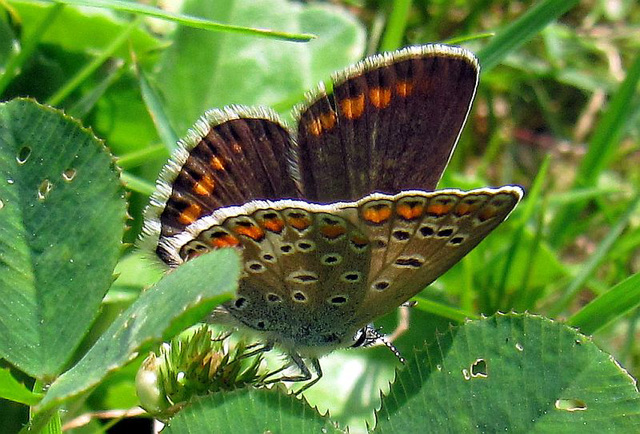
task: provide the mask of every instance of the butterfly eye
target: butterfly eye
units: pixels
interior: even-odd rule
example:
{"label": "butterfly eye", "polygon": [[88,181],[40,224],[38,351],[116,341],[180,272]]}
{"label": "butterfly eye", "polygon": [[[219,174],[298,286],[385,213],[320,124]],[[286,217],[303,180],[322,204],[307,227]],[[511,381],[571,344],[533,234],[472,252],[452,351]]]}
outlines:
{"label": "butterfly eye", "polygon": [[367,347],[373,345],[382,337],[370,324],[356,331],[353,337],[353,342],[351,346],[353,348],[363,347]]}

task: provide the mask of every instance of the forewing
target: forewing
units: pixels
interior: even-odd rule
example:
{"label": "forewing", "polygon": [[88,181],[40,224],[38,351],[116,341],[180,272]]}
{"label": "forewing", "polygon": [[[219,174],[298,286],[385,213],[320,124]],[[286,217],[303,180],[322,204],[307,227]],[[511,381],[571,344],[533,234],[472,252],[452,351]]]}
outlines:
{"label": "forewing", "polygon": [[476,58],[468,50],[442,45],[426,45],[370,57],[333,77],[333,92],[327,93],[322,86],[308,98],[312,101],[299,108],[299,119],[296,156],[298,182],[305,198],[316,201],[356,200],[375,191],[393,194],[409,189],[434,190],[449,160],[467,116],[475,92],[479,69]]}

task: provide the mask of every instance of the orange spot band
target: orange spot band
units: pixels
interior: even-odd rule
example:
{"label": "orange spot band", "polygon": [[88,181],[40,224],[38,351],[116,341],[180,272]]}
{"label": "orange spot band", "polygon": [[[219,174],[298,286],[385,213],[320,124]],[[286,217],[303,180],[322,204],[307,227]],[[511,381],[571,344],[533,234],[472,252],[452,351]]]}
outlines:
{"label": "orange spot band", "polygon": [[427,208],[427,213],[431,215],[440,216],[447,214],[451,209],[452,205],[450,204],[434,203],[429,205]]}
{"label": "orange spot band", "polygon": [[281,219],[277,217],[269,219],[265,219],[263,223],[264,228],[272,232],[278,233],[282,232],[282,231],[284,227],[284,221]]}
{"label": "orange spot band", "polygon": [[423,205],[419,204],[412,206],[408,204],[400,204],[396,210],[398,214],[403,218],[407,220],[412,220],[421,217],[423,213],[424,209]]}
{"label": "orange spot band", "polygon": [[249,226],[244,226],[238,225],[233,228],[233,231],[240,235],[244,235],[254,240],[255,241],[259,241],[263,239],[265,235],[263,230],[257,226],[253,225]]}
{"label": "orange spot band", "polygon": [[365,209],[363,212],[363,217],[366,221],[377,224],[382,223],[386,221],[390,218],[391,214],[391,207],[387,206],[374,207],[376,206]]}
{"label": "orange spot band", "polygon": [[206,175],[194,184],[192,189],[195,194],[202,195],[209,195],[214,191],[215,185],[214,180],[210,176]]}
{"label": "orange spot band", "polygon": [[210,163],[210,164],[215,170],[219,170],[220,171],[225,170],[224,164],[223,164],[222,160],[218,157],[212,157]]}
{"label": "orange spot band", "polygon": [[308,228],[311,224],[310,220],[306,217],[289,217],[288,220],[289,224],[296,229],[300,230],[304,230]]}
{"label": "orange spot band", "polygon": [[178,219],[179,222],[184,225],[188,225],[192,223],[201,216],[202,208],[197,203],[192,203],[179,214]]}
{"label": "orange spot band", "polygon": [[406,97],[410,96],[413,91],[413,83],[406,81],[401,81],[396,84],[396,92],[402,97]]}
{"label": "orange spot band", "polygon": [[224,234],[226,235],[210,239],[210,243],[213,247],[217,248],[232,247],[236,246],[240,244],[239,240],[235,237],[229,234]]}
{"label": "orange spot band", "polygon": [[487,206],[482,209],[478,215],[478,217],[481,221],[485,221],[496,216],[497,212],[496,208],[492,206]]}
{"label": "orange spot band", "polygon": [[376,108],[381,109],[385,108],[389,106],[391,102],[391,91],[389,88],[379,87],[375,87],[369,90],[369,95],[371,102]]}
{"label": "orange spot band", "polygon": [[348,119],[355,119],[359,118],[363,114],[365,106],[365,102],[364,93],[359,95],[351,98],[346,98],[340,101],[340,106],[342,110],[343,115]]}
{"label": "orange spot band", "polygon": [[343,235],[348,231],[343,226],[339,225],[327,225],[320,228],[320,233],[328,239],[333,240]]}

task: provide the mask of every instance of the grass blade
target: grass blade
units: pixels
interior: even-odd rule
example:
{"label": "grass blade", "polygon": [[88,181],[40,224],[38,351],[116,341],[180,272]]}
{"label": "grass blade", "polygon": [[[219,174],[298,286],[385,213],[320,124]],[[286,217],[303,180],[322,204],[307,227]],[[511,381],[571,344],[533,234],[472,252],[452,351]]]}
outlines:
{"label": "grass blade", "polygon": [[206,30],[236,33],[254,36],[273,38],[293,42],[307,42],[316,36],[309,34],[299,34],[270,30],[223,24],[200,18],[182,14],[173,13],[154,7],[142,4],[124,1],[114,0],[51,0],[57,3],[71,5],[104,8],[143,15],[175,22],[182,25]]}
{"label": "grass blade", "polygon": [[640,273],[637,273],[632,276],[619,283],[603,294],[593,300],[570,318],[567,322],[570,325],[580,328],[581,332],[587,334],[592,334],[596,332],[631,310],[640,306]]}
{"label": "grass blade", "polygon": [[481,50],[477,53],[484,72],[486,72],[499,63],[511,52],[535,36],[546,26],[551,22],[557,19],[580,2],[577,0],[546,0],[540,2],[521,17],[501,31]]}
{"label": "grass blade", "polygon": [[632,200],[629,206],[601,243],[596,251],[582,267],[581,270],[570,284],[562,298],[550,309],[549,316],[556,316],[564,310],[589,277],[595,270],[609,252],[628,223],[635,210],[640,202],[640,192]]}
{"label": "grass blade", "polygon": [[[589,143],[588,150],[578,170],[574,184],[574,188],[583,188],[593,186],[617,149],[618,144],[631,118],[640,104],[636,97],[636,89],[640,80],[640,55],[638,55],[628,72],[625,79],[611,100],[607,109],[595,130]],[[567,228],[571,226],[570,222],[584,207],[584,202],[565,208],[558,214],[551,225],[550,240],[558,247],[568,236]]]}

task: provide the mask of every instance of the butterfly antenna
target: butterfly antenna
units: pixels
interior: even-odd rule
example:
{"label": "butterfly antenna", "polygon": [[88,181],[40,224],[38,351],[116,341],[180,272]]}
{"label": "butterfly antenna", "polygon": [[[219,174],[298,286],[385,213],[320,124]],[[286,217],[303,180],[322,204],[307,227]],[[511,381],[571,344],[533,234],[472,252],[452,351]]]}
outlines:
{"label": "butterfly antenna", "polygon": [[392,342],[387,339],[385,335],[381,333],[377,330],[372,328],[369,332],[375,337],[377,341],[383,343],[397,358],[401,363],[405,364],[406,360],[400,353],[396,346]]}

